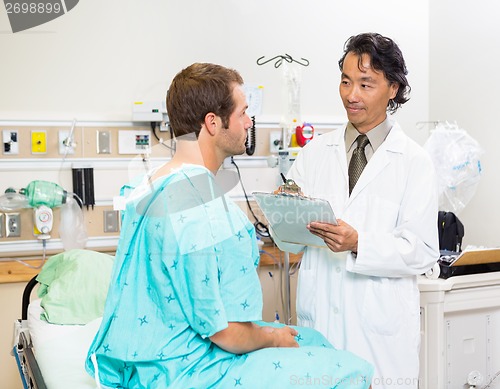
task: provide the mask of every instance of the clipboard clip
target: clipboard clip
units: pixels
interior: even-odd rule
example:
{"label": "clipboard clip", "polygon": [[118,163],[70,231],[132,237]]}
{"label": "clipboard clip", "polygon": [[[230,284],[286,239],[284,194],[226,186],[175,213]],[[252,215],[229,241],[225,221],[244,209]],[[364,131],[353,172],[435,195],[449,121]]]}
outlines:
{"label": "clipboard clip", "polygon": [[300,187],[297,185],[293,179],[284,179],[284,184],[279,186],[279,188],[273,193],[278,195],[299,196],[304,197]]}

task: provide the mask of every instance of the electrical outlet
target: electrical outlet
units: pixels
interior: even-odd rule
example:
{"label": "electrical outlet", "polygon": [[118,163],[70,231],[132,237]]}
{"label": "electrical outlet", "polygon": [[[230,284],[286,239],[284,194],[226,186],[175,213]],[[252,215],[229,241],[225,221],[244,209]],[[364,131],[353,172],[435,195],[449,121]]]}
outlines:
{"label": "electrical outlet", "polygon": [[59,154],[64,155],[70,155],[75,153],[75,145],[74,139],[69,137],[71,132],[69,131],[60,130],[59,133]]}
{"label": "electrical outlet", "polygon": [[31,132],[31,148],[32,154],[45,154],[47,151],[47,134],[45,130],[35,130]]}
{"label": "electrical outlet", "polygon": [[3,153],[6,154],[19,154],[18,134],[18,130],[3,130],[2,133],[3,149]]}
{"label": "electrical outlet", "polygon": [[270,134],[270,153],[278,153],[280,149],[281,145],[282,132],[280,131],[271,131]]}
{"label": "electrical outlet", "polygon": [[6,213],[5,215],[6,237],[20,237],[21,235],[21,221],[20,214],[18,213]]}

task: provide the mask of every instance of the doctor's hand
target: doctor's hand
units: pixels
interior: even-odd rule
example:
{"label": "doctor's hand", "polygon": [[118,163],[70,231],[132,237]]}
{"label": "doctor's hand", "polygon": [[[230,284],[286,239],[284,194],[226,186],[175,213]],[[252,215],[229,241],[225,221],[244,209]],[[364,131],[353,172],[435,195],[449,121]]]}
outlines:
{"label": "doctor's hand", "polygon": [[330,223],[311,222],[307,227],[310,232],[324,240],[324,241],[328,248],[334,252],[353,251],[351,252],[357,253],[358,239],[358,233],[354,228],[345,222],[337,218],[338,225],[328,224]]}

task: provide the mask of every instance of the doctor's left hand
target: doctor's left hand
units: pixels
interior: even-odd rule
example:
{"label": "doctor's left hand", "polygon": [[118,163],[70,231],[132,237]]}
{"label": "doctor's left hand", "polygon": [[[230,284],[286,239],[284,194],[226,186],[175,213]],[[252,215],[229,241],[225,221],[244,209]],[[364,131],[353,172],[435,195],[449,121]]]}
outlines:
{"label": "doctor's left hand", "polygon": [[351,226],[345,222],[337,218],[338,225],[328,224],[330,223],[311,222],[307,227],[310,232],[324,240],[324,241],[328,248],[334,252],[353,251],[351,252],[357,253],[358,237],[357,231]]}

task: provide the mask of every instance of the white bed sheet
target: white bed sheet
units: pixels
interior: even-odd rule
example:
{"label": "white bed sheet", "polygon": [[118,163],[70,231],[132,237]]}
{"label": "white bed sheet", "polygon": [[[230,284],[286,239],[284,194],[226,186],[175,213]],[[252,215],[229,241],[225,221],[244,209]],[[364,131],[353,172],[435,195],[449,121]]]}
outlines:
{"label": "white bed sheet", "polygon": [[84,367],[88,349],[101,323],[101,317],[85,325],[57,325],[48,323],[40,319],[40,315],[43,311],[38,298],[30,303],[28,311],[28,326],[33,344],[36,358],[48,389],[97,389],[95,381],[86,371]]}

